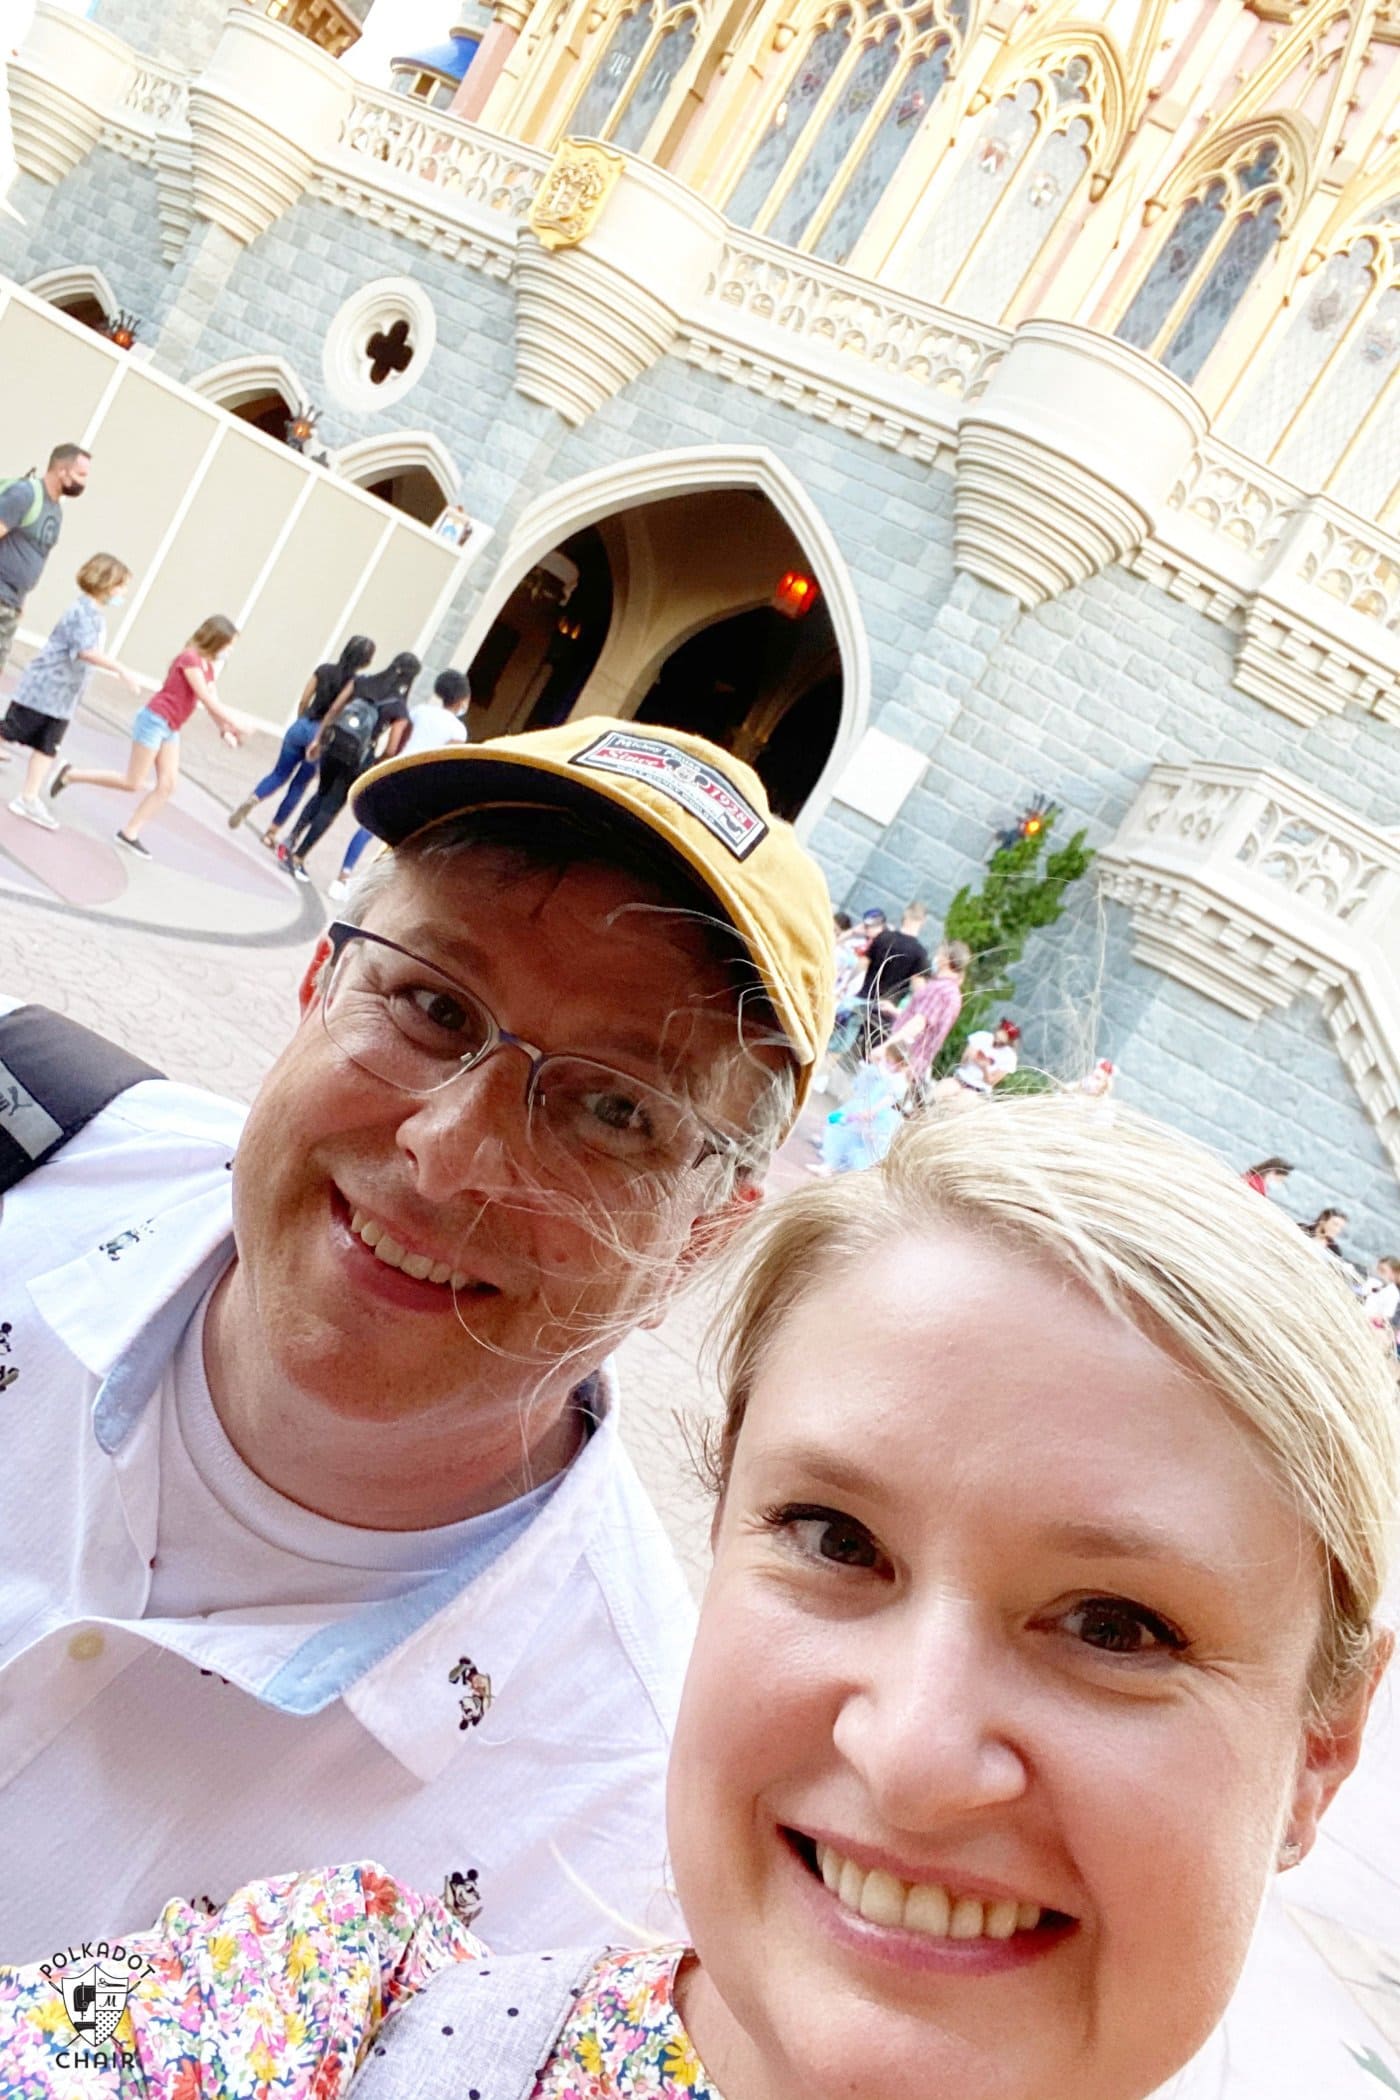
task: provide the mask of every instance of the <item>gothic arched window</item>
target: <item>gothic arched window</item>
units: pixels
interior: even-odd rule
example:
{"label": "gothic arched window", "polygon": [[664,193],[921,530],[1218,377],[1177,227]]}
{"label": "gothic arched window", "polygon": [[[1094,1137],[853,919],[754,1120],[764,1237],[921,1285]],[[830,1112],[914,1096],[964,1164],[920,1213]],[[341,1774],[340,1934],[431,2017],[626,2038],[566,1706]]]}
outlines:
{"label": "gothic arched window", "polygon": [[1119,338],[1156,356],[1164,366],[1188,383],[1196,377],[1280,236],[1287,199],[1288,155],[1280,139],[1268,138],[1243,144],[1228,163],[1200,183],[1196,193],[1185,200],[1116,331]]}
{"label": "gothic arched window", "polygon": [[845,262],[915,140],[954,63],[968,19],[969,0],[864,0],[832,10],[802,47],[785,75],[768,121],[724,209],[732,221],[837,262]]}
{"label": "gothic arched window", "polygon": [[699,30],[700,14],[697,0],[673,0],[665,7],[656,0],[638,0],[638,4],[620,15],[585,90],[570,115],[566,128],[572,136],[605,138],[630,151],[640,151],[675,82],[689,58]]}
{"label": "gothic arched window", "polygon": [[1057,55],[996,102],[986,114],[974,142],[899,276],[909,290],[983,320],[1001,321],[1087,175],[1100,121],[1103,84],[1099,60],[1088,52]]}
{"label": "gothic arched window", "polygon": [[1223,428],[1230,442],[1265,460],[1307,490],[1324,490],[1366,515],[1379,516],[1400,490],[1400,400],[1390,390],[1400,368],[1400,194],[1372,205],[1278,318]]}

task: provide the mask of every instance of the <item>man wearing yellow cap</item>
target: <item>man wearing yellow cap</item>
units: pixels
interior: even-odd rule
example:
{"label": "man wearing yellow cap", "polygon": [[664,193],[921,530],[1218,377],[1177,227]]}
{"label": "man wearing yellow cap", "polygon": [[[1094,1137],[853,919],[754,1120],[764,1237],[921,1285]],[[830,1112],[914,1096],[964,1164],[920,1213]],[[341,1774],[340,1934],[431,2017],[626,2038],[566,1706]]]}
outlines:
{"label": "man wearing yellow cap", "polygon": [[160,1080],[127,1091],[5,1198],[0,1237],[8,1464],[0,1481],[0,1812],[9,1835],[0,1909],[0,1960],[43,1959],[70,1940],[147,1926],[167,1896],[205,1896],[322,1857],[374,1856],[407,1883],[446,1890],[502,1950],[595,1935],[609,1914],[664,1928],[662,1771],[691,1628],[685,1585],[620,1445],[609,1352],[658,1309],[759,1188],[830,1030],[830,909],[823,879],[742,763],[680,731],[595,721],[391,760],[357,786],[358,819],[390,845],[318,945],[302,986],[302,1021],[248,1113]]}

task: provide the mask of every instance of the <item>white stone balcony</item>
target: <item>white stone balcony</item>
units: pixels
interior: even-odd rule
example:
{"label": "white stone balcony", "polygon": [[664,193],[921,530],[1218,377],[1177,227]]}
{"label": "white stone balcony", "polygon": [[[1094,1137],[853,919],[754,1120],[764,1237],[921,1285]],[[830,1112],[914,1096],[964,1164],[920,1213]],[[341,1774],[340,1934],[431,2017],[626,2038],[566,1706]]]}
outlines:
{"label": "white stone balcony", "polygon": [[1107,895],[1130,907],[1136,957],[1249,1019],[1291,1004],[1299,995],[1318,998],[1350,1077],[1391,1161],[1400,1169],[1400,836],[1367,824],[1284,772],[1201,763],[1155,766],[1111,846],[1100,857],[1100,881]]}

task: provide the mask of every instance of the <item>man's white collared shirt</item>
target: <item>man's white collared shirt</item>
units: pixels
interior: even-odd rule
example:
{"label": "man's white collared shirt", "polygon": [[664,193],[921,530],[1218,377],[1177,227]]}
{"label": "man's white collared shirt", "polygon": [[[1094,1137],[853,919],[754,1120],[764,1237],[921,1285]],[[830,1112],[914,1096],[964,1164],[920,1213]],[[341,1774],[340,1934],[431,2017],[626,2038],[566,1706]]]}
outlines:
{"label": "man's white collared shirt", "polygon": [[485,1566],[467,1556],[404,1592],[330,1615],[304,1603],[159,1619],[148,1616],[158,1538],[162,1418],[177,1341],[230,1255],[232,1159],[243,1111],[195,1090],[149,1081],[124,1095],[0,1206],[0,1710],[0,1960],[40,1959],[67,1941],[147,1926],[169,1895],[223,1897],[251,1878],[343,1858],[375,1856],[398,1878],[437,1894],[450,1874],[474,1878],[483,1906],[477,1929],[500,1948],[558,1945],[607,1933],[619,1913],[631,1925],[667,1930],[673,1921],[664,1890],[664,1762],[693,1629],[693,1606],[669,1545],[622,1448],[607,1379],[595,1380],[599,1425],[575,1461]]}

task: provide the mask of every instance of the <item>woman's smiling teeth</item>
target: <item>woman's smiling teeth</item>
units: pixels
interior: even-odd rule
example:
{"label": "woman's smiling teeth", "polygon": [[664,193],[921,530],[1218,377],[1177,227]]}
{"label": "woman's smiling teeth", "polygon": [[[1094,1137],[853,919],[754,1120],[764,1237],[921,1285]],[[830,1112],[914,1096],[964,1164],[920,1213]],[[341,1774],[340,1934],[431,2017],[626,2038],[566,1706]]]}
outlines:
{"label": "woman's smiling teeth", "polygon": [[351,1230],[386,1266],[399,1269],[412,1278],[438,1285],[445,1285],[458,1292],[466,1289],[471,1279],[462,1272],[452,1270],[447,1263],[434,1263],[425,1255],[407,1252],[380,1223],[359,1209],[353,1209],[351,1219]]}
{"label": "woman's smiling teeth", "polygon": [[899,1927],[931,1937],[965,1941],[984,1937],[1004,1941],[1018,1931],[1032,1930],[1042,1921],[1042,1906],[1033,1903],[1002,1899],[988,1901],[956,1893],[936,1884],[906,1884],[882,1869],[865,1870],[820,1843],[815,1847],[817,1867],[824,1881],[842,1907],[881,1927]]}

